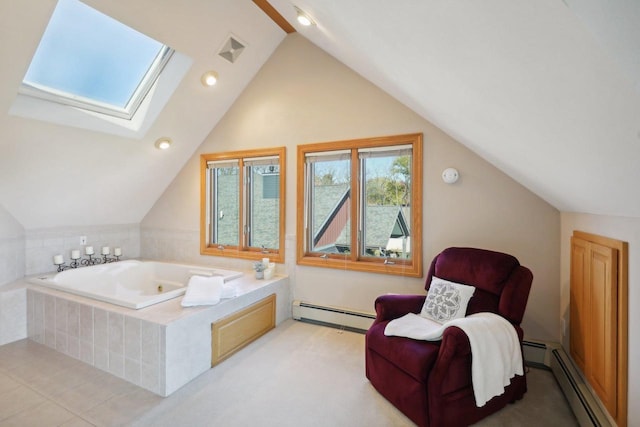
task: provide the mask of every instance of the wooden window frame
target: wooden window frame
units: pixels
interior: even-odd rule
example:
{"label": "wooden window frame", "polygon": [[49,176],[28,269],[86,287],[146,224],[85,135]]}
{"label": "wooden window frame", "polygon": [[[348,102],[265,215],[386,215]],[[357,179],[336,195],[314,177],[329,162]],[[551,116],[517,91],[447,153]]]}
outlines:
{"label": "wooden window frame", "polygon": [[[200,254],[205,255],[219,256],[255,260],[260,260],[265,257],[269,257],[272,262],[284,263],[285,227],[285,215],[286,203],[285,196],[286,190],[286,147],[276,147],[275,148],[247,150],[218,153],[202,154],[200,158]],[[265,252],[260,248],[247,246],[242,230],[246,222],[246,211],[244,191],[244,160],[259,157],[272,157],[277,155],[279,159],[280,180],[279,187],[280,194],[279,207],[279,226],[278,249],[270,248]],[[209,162],[218,161],[239,160],[239,171],[239,245],[222,245],[210,242],[209,233],[209,222],[207,206],[209,202],[207,191],[207,171]]]}
{"label": "wooden window frame", "polygon": [[[297,264],[300,265],[375,273],[398,275],[410,277],[423,277],[422,248],[422,175],[423,152],[422,143],[423,137],[421,133],[410,134],[300,145],[297,148],[297,201],[298,199],[296,238]],[[306,193],[306,155],[310,153],[351,150],[351,200],[360,201],[361,193],[359,173],[358,149],[399,146],[403,145],[412,145],[411,184],[411,260],[392,259],[393,264],[385,263],[385,258],[365,257],[360,256],[358,229],[360,225],[360,202],[351,203],[350,209],[351,239],[351,247],[356,249],[347,254],[329,254],[309,251],[306,230],[307,223],[306,212],[309,206]]]}

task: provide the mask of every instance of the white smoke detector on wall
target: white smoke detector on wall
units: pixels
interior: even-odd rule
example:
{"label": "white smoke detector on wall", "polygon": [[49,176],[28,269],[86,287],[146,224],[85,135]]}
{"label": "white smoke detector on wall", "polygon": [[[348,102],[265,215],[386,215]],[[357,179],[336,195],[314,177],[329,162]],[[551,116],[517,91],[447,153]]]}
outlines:
{"label": "white smoke detector on wall", "polygon": [[452,184],[456,182],[459,178],[459,174],[457,170],[458,169],[452,168],[451,167],[445,169],[442,174],[442,178],[444,182],[448,184]]}

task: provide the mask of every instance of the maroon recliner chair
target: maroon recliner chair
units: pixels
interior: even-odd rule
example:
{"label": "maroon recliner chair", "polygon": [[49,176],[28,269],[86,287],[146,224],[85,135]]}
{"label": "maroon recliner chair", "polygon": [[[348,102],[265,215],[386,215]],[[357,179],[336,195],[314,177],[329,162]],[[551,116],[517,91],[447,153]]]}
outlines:
{"label": "maroon recliner chair", "polygon": [[[366,376],[377,390],[396,407],[419,426],[444,427],[468,426],[522,398],[527,389],[525,376],[516,375],[506,388],[504,394],[494,397],[481,407],[476,406],[472,384],[471,363],[472,357],[469,340],[464,332],[456,327],[446,328],[441,341],[421,341],[408,338],[383,335],[388,321],[411,312],[419,314],[425,301],[426,295],[382,295],[375,301],[376,319],[366,334]],[[429,288],[433,276],[454,282],[475,286],[475,291],[467,307],[467,315],[480,312],[491,312],[499,314],[512,323],[521,343],[523,338],[523,331],[520,326],[527,302],[533,277],[530,270],[520,265],[516,258],[507,254],[480,249],[455,247],[446,249],[434,258],[427,275],[425,290]]]}

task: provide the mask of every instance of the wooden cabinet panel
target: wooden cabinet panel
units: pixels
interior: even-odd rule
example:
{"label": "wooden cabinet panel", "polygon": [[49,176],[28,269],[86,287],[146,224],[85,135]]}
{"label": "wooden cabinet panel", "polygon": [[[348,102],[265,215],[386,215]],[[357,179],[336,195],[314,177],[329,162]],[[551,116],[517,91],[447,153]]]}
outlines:
{"label": "wooden cabinet panel", "polygon": [[617,327],[616,323],[617,315],[617,253],[615,249],[591,243],[590,245],[589,276],[589,305],[590,327],[588,331],[590,343],[588,349],[589,353],[585,373],[589,382],[596,392],[611,415],[615,416],[616,410],[616,381],[617,363],[616,359],[617,339]]}
{"label": "wooden cabinet panel", "polygon": [[274,294],[250,306],[219,321],[212,324],[212,366],[220,362],[275,327],[276,294]]}
{"label": "wooden cabinet panel", "polygon": [[585,292],[585,288],[582,284],[588,282],[588,242],[581,239],[572,238],[571,257],[571,280],[570,296],[571,300],[570,309],[570,323],[571,327],[570,342],[570,353],[576,363],[582,372],[586,372],[585,362],[588,336],[587,332],[589,328],[588,323],[589,317],[585,310],[589,305],[588,301],[589,293]]}
{"label": "wooden cabinet panel", "polygon": [[570,277],[570,354],[601,402],[620,427],[626,426],[627,408],[628,361],[627,314],[627,289],[628,243],[596,235],[575,231],[571,240]]}

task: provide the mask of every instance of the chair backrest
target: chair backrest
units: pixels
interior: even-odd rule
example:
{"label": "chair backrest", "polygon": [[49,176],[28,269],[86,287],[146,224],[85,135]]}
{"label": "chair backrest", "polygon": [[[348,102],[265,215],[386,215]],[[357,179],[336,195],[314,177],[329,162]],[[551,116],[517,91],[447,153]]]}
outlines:
{"label": "chair backrest", "polygon": [[428,291],[433,275],[442,279],[477,287],[467,307],[467,315],[479,312],[493,312],[501,315],[514,324],[520,325],[526,306],[533,277],[530,270],[522,266],[516,258],[507,254],[483,249],[454,247],[446,249],[436,256],[432,262],[426,280],[425,287]]}

